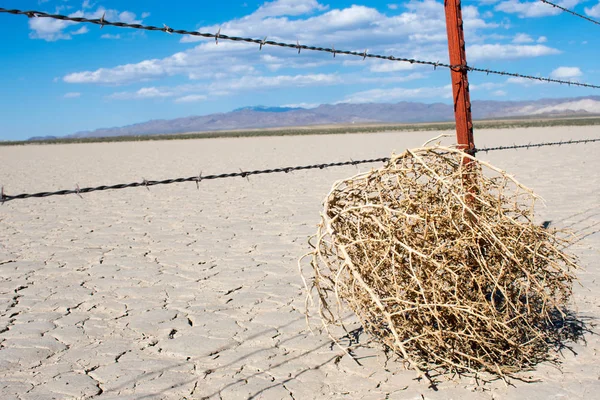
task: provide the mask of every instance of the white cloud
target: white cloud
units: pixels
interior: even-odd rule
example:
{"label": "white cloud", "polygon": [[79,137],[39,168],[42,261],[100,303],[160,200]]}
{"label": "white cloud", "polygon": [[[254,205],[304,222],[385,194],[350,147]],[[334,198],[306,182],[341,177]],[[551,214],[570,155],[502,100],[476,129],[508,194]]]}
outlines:
{"label": "white cloud", "polygon": [[48,18],[30,18],[28,21],[29,26],[32,31],[30,34],[30,38],[37,39],[43,39],[47,41],[54,41],[64,39],[69,39],[72,37],[68,34],[62,31],[74,24],[69,22],[60,20],[56,20]]}
{"label": "white cloud", "polygon": [[159,97],[166,97],[171,96],[171,93],[162,91],[154,87],[150,87],[146,88],[142,88],[136,92],[140,97],[150,98]]}
{"label": "white cloud", "polygon": [[178,98],[174,101],[177,103],[185,103],[203,101],[207,99],[207,95],[200,95],[194,94],[196,95],[189,95]]}
{"label": "white cloud", "polygon": [[442,42],[447,40],[447,34],[443,32],[439,32],[439,33],[430,34],[416,33],[410,35],[408,39],[411,41],[416,42],[424,43],[431,42]]}
{"label": "white cloud", "polygon": [[[337,44],[351,41],[356,38],[360,37],[360,32],[369,27],[373,28],[377,21],[384,21],[386,17],[373,8],[363,6],[354,5],[345,9],[334,9],[319,15],[306,18],[290,19],[283,16],[272,16],[265,18],[264,13],[259,10],[245,17],[227,22],[223,24],[201,27],[199,31],[216,33],[220,28],[223,34],[235,36],[267,37],[269,39],[290,41],[295,42],[297,38],[301,44],[318,38],[331,40]],[[181,39],[183,43],[205,41],[204,37],[186,36]]]}
{"label": "white cloud", "polygon": [[600,1],[594,6],[589,8],[587,7],[584,9],[586,14],[591,17],[600,18]]}
{"label": "white cloud", "polygon": [[[118,21],[128,23],[130,24],[141,23],[141,20],[136,19],[136,14],[132,12],[126,11],[124,11],[118,14]],[[107,14],[108,16],[108,11]]]}
{"label": "white cloud", "polygon": [[452,98],[452,92],[451,85],[447,85],[442,87],[426,87],[410,89],[404,88],[378,89],[374,89],[358,92],[348,96],[344,100],[338,103],[366,103],[379,102],[400,101],[408,99],[421,98]]}
{"label": "white cloud", "polygon": [[488,82],[484,82],[486,83],[476,84],[470,84],[469,86],[470,90],[487,90],[496,89],[504,86],[504,84],[500,83]]}
{"label": "white cloud", "polygon": [[285,66],[286,66],[286,63],[284,59],[279,57],[273,56],[269,54],[265,54],[260,56],[261,60],[266,66],[270,71],[276,71],[280,69]]}
{"label": "white cloud", "polygon": [[141,19],[145,19],[149,17],[152,14],[149,12],[143,12],[141,15]]}
{"label": "white cloud", "polygon": [[260,64],[264,65],[267,69],[274,72],[282,68],[313,68],[322,66],[326,65],[330,63],[329,59],[320,61],[312,62],[302,59],[298,60],[293,58],[286,58],[270,55],[272,54],[265,53],[260,56]]}
{"label": "white cloud", "polygon": [[514,43],[530,43],[534,42],[534,40],[530,35],[523,33],[519,33],[517,34],[516,34],[512,41]]}
{"label": "white cloud", "polygon": [[295,16],[307,14],[316,11],[323,11],[327,9],[327,6],[321,4],[314,0],[274,0],[276,1],[267,2],[260,6],[256,12],[251,15],[255,18],[273,17],[284,16]]}
{"label": "white cloud", "polygon": [[79,98],[81,95],[81,93],[77,92],[69,92],[63,95],[64,98]]}
{"label": "white cloud", "polygon": [[397,10],[399,8],[398,4],[393,4],[394,3],[390,4],[387,4],[388,9],[395,10]]}
{"label": "white cloud", "polygon": [[509,77],[506,81],[506,83],[524,85],[522,86],[539,85],[546,84],[549,82],[542,81],[523,78],[517,77]]}
{"label": "white cloud", "polygon": [[507,94],[507,92],[503,90],[497,90],[492,93],[492,95],[500,97],[506,96]]}
{"label": "white cloud", "polygon": [[[245,72],[252,73],[254,68],[239,57],[235,57],[227,54],[240,49],[250,54],[250,49],[242,43],[225,42],[216,46],[212,44],[203,44],[184,52],[179,52],[161,59],[151,59],[132,64],[125,64],[110,68],[101,68],[94,71],[84,71],[72,73],[63,77],[64,82],[71,83],[122,84],[136,82],[141,82],[176,75],[186,75],[190,79],[207,79],[222,78],[228,74]],[[257,49],[252,49],[252,54],[258,58]]]}
{"label": "white cloud", "polygon": [[100,38],[105,39],[111,39],[115,40],[117,39],[121,39],[121,35],[119,34],[104,34],[100,36],[102,37]]}
{"label": "white cloud", "polygon": [[583,75],[583,74],[579,67],[568,67],[562,66],[552,71],[550,75],[552,78],[559,79],[567,79],[579,77]]}
{"label": "white cloud", "polygon": [[559,50],[542,45],[527,45],[505,44],[484,44],[482,45],[477,44],[467,47],[467,56],[470,61],[485,60],[514,59],[530,57],[535,57],[560,54]]}
{"label": "white cloud", "polygon": [[71,32],[72,35],[79,35],[84,34],[89,32],[89,30],[87,26],[81,26],[80,28],[75,31]]}
{"label": "white cloud", "polygon": [[145,99],[172,97],[175,94],[171,91],[161,89],[154,87],[144,87],[135,92],[120,92],[114,93],[108,97],[112,99]]}
{"label": "white cloud", "polygon": [[62,79],[68,83],[102,83],[109,84],[124,83],[138,81],[144,81],[152,78],[165,76],[164,69],[155,65],[154,60],[149,60],[136,64],[127,64],[111,69],[107,69],[101,68],[95,71],[87,71],[68,74]]}
{"label": "white cloud", "polygon": [[537,39],[537,43],[546,43],[548,39],[547,38],[546,36],[541,36]]}
{"label": "white cloud", "polygon": [[426,77],[427,75],[420,73],[412,73],[407,75],[399,75],[395,74],[386,76],[365,76],[363,75],[358,77],[351,74],[339,78],[345,82],[364,83],[375,84],[384,84],[397,83],[411,81],[421,79]]}
{"label": "white cloud", "polygon": [[[258,90],[289,87],[299,87],[333,85],[342,83],[343,79],[339,76],[334,74],[308,74],[304,75],[253,76],[244,76],[239,78],[227,79],[222,79],[207,83],[181,85],[174,87],[145,87],[135,91],[126,91],[113,93],[107,97],[111,99],[144,99],[157,98],[178,97],[177,102],[185,102],[201,100],[196,93],[201,91],[211,96],[220,96],[248,90]],[[193,93],[188,96],[187,93]]]}
{"label": "white cloud", "polygon": [[414,69],[416,65],[405,62],[393,62],[382,60],[378,60],[373,62],[369,69],[372,72],[380,72],[384,73],[388,72],[405,71]]}
{"label": "white cloud", "polygon": [[231,91],[237,91],[253,89],[262,89],[280,87],[296,87],[317,86],[337,84],[341,82],[340,77],[334,74],[309,74],[305,75],[290,75],[268,76],[243,76],[243,77],[226,81],[216,81],[211,83],[208,87],[210,91],[220,90]]}
{"label": "white cloud", "polygon": [[[495,6],[495,10],[505,12],[505,13],[516,14],[521,18],[540,17],[555,15],[559,15],[562,11],[560,9],[553,7],[538,0],[532,1],[506,0],[501,2]],[[580,0],[556,0],[556,4],[570,9],[583,1]]]}

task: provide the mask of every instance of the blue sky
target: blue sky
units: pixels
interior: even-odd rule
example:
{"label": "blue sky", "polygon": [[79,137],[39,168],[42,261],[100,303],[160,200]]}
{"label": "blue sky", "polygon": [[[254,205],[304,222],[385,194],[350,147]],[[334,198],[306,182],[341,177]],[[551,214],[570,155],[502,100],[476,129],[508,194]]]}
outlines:
{"label": "blue sky", "polygon": [[[39,135],[64,135],[84,130],[125,125],[155,119],[163,119],[230,111],[235,108],[254,105],[312,107],[322,103],[419,101],[429,103],[451,101],[448,70],[387,61],[367,60],[306,51],[298,55],[295,50],[267,47],[260,52],[257,45],[208,40],[112,27],[64,23],[48,19],[0,14],[0,106],[2,110],[0,140],[17,140]],[[109,21],[140,22],[147,24],[215,33],[220,27],[223,34],[244,36],[330,47],[435,61],[448,61],[442,1],[427,0],[399,1],[343,1],[309,0],[239,1],[155,0],[133,1],[99,0],[2,0],[0,7],[27,9],[98,18],[104,13]],[[475,66],[600,84],[600,27],[533,0],[464,0],[463,4],[468,62]],[[470,78],[472,100],[516,100],[597,95],[599,90],[524,82],[506,77],[472,73]],[[556,0],[560,4],[600,20],[600,1]]]}

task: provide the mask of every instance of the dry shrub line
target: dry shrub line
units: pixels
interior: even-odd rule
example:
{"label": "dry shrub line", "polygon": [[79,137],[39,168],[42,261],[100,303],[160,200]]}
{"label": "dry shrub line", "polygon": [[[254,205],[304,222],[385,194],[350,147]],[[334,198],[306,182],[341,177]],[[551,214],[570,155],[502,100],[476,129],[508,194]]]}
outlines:
{"label": "dry shrub line", "polygon": [[[309,284],[303,275],[307,291],[307,321],[310,309],[316,308],[324,330],[333,338],[329,327],[343,325],[340,317],[346,305],[354,311],[365,330],[386,347],[402,357],[419,374],[431,370],[460,373],[485,371],[504,377],[554,357],[551,351],[561,340],[576,267],[575,259],[563,252],[567,240],[533,222],[536,195],[505,172],[453,148],[437,146],[409,150],[394,157],[383,167],[336,182],[327,197],[309,257],[313,275]],[[473,161],[466,167],[461,160],[466,156]]]}

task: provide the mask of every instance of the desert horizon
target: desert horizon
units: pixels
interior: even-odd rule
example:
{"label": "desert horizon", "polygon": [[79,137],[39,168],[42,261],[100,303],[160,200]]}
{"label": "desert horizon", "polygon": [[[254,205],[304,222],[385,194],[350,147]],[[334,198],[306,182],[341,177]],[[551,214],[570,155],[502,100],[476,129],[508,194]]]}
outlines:
{"label": "desert horizon", "polygon": [[[319,135],[333,135],[359,133],[373,133],[391,131],[400,132],[447,131],[455,131],[455,123],[450,121],[442,121],[440,122],[405,123],[364,123],[324,124],[246,129],[188,132],[167,134],[163,133],[140,135],[88,137],[63,137],[51,138],[39,137],[21,141],[0,141],[0,146],[52,144],[93,143],[113,142],[142,141],[178,140],[201,139],[230,138],[280,136]],[[474,129],[501,129],[518,128],[586,126],[594,126],[600,124],[600,118],[596,115],[560,115],[558,116],[526,116],[517,118],[511,117],[474,120]]]}

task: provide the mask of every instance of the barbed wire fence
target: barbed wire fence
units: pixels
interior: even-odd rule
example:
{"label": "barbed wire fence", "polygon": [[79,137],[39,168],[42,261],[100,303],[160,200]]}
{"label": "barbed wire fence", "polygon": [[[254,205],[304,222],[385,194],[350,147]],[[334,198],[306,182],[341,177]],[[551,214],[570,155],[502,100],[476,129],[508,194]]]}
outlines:
{"label": "barbed wire fence", "polygon": [[[377,59],[415,64],[432,66],[436,71],[438,67],[449,69],[453,71],[474,72],[513,77],[545,82],[596,89],[600,89],[600,85],[511,72],[497,70],[486,68],[480,68],[465,64],[460,65],[387,55],[368,53],[368,50],[361,52],[322,47],[303,45],[298,42],[290,43],[267,40],[267,36],[262,39],[224,35],[220,30],[215,34],[189,30],[175,29],[163,24],[163,27],[130,23],[109,21],[105,19],[105,14],[100,18],[93,19],[55,14],[32,10],[8,9],[0,8],[0,12],[15,15],[23,15],[29,18],[47,18],[58,20],[99,25],[101,29],[105,26],[163,32],[169,34],[187,35],[206,38],[214,38],[217,45],[219,40],[259,44],[258,51],[267,46],[273,46],[296,49],[299,55],[302,50],[331,53],[335,59],[337,54],[372,59]],[[195,182],[199,190],[201,181],[240,177],[245,178],[255,175],[282,173],[381,162],[389,162],[389,156],[371,159],[355,160],[298,166],[234,172],[202,176],[201,172],[196,176],[159,180],[145,180],[137,182],[80,188],[77,184],[75,189],[68,189],[49,192],[25,193],[14,195],[9,195],[4,192],[4,187],[0,187],[0,200],[1,204],[14,200],[60,196],[75,194],[81,197],[81,194],[99,191],[116,190],[137,187],[147,187],[188,182]],[[600,138],[585,139],[529,144],[476,148],[469,151],[473,154],[483,152],[487,153],[492,151],[526,149],[543,147],[593,143],[600,142]],[[591,19],[546,0],[539,0],[542,2],[589,21],[600,25],[600,22]]]}
{"label": "barbed wire fence", "polygon": [[266,46],[273,46],[294,49],[300,54],[302,50],[331,53],[334,57],[338,55],[345,55],[359,57],[363,59],[377,59],[414,64],[432,66],[435,70],[439,67],[454,70],[465,70],[469,72],[478,72],[488,74],[514,77],[551,83],[555,83],[590,88],[600,89],[600,85],[558,79],[497,70],[466,65],[453,65],[437,61],[431,61],[387,55],[368,53],[368,48],[364,52],[336,49],[332,47],[323,47],[304,45],[298,42],[294,43],[279,42],[268,40],[266,36],[262,39],[245,37],[229,36],[218,31],[217,33],[210,33],[171,28],[166,24],[162,27],[130,23],[108,21],[104,17],[93,19],[55,14],[51,14],[39,11],[0,8],[0,13],[6,13],[16,15],[22,15],[32,18],[48,18],[57,20],[98,25],[102,28],[106,26],[163,32],[169,34],[185,35],[215,39],[215,44],[220,40],[251,43],[259,45],[259,50]]}
{"label": "barbed wire fence", "polygon": [[[6,195],[3,186],[0,193],[1,202],[4,203],[13,200],[18,200],[32,198],[42,198],[54,196],[61,196],[75,194],[81,196],[81,194],[99,191],[115,190],[139,187],[144,187],[148,188],[152,186],[173,184],[176,183],[195,182],[199,190],[199,184],[203,181],[238,177],[245,178],[256,175],[283,173],[287,173],[298,171],[329,168],[372,163],[385,163],[390,161],[390,157],[377,158],[308,165],[257,170],[243,171],[228,173],[216,174],[203,176],[202,174],[195,176],[176,178],[161,180],[144,180],[140,182],[136,182],[101,186],[80,188],[61,190],[50,192],[26,193],[15,195]],[[525,144],[523,145],[516,145],[476,148],[473,153],[485,152],[486,153],[496,151],[514,149],[512,150],[567,145],[600,142],[600,138],[587,139]]]}

